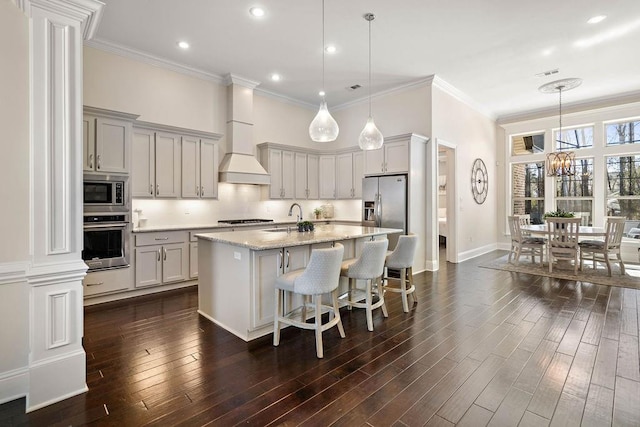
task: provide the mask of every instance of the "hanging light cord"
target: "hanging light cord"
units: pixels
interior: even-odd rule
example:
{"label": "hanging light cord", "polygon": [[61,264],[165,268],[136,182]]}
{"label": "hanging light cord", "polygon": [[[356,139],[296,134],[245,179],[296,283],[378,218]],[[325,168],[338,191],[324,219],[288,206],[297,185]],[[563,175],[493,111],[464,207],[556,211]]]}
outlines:
{"label": "hanging light cord", "polygon": [[559,134],[558,139],[562,144],[562,91],[564,86],[560,86],[558,87],[559,91]]}
{"label": "hanging light cord", "polygon": [[325,99],[325,0],[322,0],[322,90],[323,94],[322,98]]}
{"label": "hanging light cord", "polygon": [[371,21],[374,17],[369,17],[368,21],[369,29],[369,35],[368,33],[369,41],[369,61],[368,68],[369,66],[368,73],[368,77],[369,83],[368,81],[369,91],[369,117],[371,117]]}

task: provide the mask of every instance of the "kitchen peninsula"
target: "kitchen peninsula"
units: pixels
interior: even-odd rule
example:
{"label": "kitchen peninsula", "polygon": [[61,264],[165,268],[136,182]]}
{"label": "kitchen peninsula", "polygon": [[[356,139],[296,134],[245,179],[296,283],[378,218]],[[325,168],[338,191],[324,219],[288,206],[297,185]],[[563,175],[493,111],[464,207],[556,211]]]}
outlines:
{"label": "kitchen peninsula", "polygon": [[399,229],[354,226],[350,225],[318,225],[313,232],[299,232],[294,228],[290,229],[286,227],[272,229],[198,234],[199,306],[198,312],[208,319],[246,341],[271,333],[274,313],[274,284],[277,277],[289,271],[306,267],[312,249],[328,247],[337,241],[345,246],[344,258],[349,258],[359,255],[364,240],[383,239],[388,235],[403,232]]}

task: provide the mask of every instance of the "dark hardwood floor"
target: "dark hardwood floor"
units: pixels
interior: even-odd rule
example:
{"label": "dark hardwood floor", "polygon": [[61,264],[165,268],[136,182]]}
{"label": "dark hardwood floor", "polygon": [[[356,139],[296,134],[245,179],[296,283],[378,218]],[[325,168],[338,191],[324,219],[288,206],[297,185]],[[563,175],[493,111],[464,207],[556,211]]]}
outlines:
{"label": "dark hardwood floor", "polygon": [[444,263],[438,272],[415,275],[418,302],[408,315],[402,312],[399,294],[387,294],[389,317],[385,320],[378,309],[374,314],[375,332],[367,332],[364,310],[343,311],[343,321],[347,337],[340,340],[336,327],[324,333],[324,360],[316,359],[313,332],[289,328],[283,331],[280,347],[271,346],[271,335],[247,344],[196,314],[197,292],[195,288],[86,308],[85,313],[85,343],[89,392],[25,415],[23,399],[0,406],[0,425],[101,425],[122,426],[277,425],[340,426],[385,425],[536,426],[541,425],[640,426],[640,392],[639,323],[640,291],[492,270],[477,266],[504,253],[496,253],[456,265]]}

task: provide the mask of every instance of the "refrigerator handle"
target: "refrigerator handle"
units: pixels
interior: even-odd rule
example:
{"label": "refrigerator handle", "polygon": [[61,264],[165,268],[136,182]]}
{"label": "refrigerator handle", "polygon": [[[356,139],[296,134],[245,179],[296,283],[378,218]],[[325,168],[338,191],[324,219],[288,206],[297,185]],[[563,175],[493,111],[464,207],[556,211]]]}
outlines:
{"label": "refrigerator handle", "polygon": [[376,225],[377,227],[381,227],[381,195],[379,192],[376,196]]}

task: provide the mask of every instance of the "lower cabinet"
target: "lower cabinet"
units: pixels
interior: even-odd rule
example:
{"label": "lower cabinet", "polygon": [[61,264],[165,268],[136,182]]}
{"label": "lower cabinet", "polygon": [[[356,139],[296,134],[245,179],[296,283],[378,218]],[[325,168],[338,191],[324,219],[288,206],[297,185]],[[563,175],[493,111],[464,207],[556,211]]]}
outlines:
{"label": "lower cabinet", "polygon": [[120,292],[129,289],[132,279],[132,267],[127,267],[125,268],[121,268],[109,270],[104,270],[92,272],[88,272],[83,281],[84,297],[87,297],[115,292]]}
{"label": "lower cabinet", "polygon": [[139,288],[189,280],[189,246],[187,242],[188,234],[184,232],[169,232],[165,233],[153,233],[136,235],[135,260],[135,286]]}
{"label": "lower cabinet", "polygon": [[[251,311],[250,328],[255,329],[272,324],[274,319],[275,301],[275,282],[276,278],[290,271],[298,269],[305,268],[308,263],[310,255],[310,245],[299,246],[257,251],[252,251],[253,275],[250,300],[251,304]],[[299,304],[299,301],[287,301],[286,311]]]}

